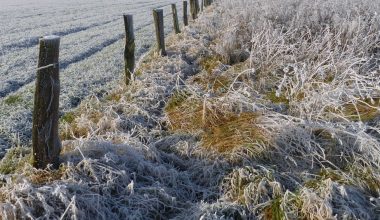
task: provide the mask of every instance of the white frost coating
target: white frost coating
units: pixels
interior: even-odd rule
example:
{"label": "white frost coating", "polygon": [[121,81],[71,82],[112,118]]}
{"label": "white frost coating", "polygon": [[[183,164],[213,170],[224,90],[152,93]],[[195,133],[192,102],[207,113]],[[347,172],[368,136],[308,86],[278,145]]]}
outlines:
{"label": "white frost coating", "polygon": [[[140,77],[129,88],[122,87],[104,100],[94,98],[83,103],[73,123],[62,123],[62,130],[79,138],[64,141],[61,159],[67,165],[61,168],[63,175],[57,177],[50,171],[37,171],[27,166],[14,175],[6,175],[0,189],[0,213],[8,219],[15,215],[27,215],[32,219],[60,219],[210,219],[375,219],[379,216],[380,166],[380,132],[379,119],[364,113],[369,122],[354,121],[356,112],[345,107],[355,106],[357,110],[379,113],[379,77],[378,48],[380,24],[379,0],[354,0],[350,1],[332,0],[259,0],[220,0],[213,12],[199,17],[199,23],[189,26],[176,40],[168,39],[168,48],[173,52],[170,57],[153,56]],[[205,120],[212,119],[212,108],[218,108],[215,115],[259,112],[255,124],[268,140],[261,141],[254,138],[245,146],[221,154],[201,146],[200,136],[215,129],[180,134],[161,128],[169,118],[162,111],[163,105],[176,90],[185,90],[190,94],[188,105],[202,105],[202,97],[208,97],[203,106]],[[224,59],[230,58],[234,51],[242,48],[250,50],[250,60],[230,68],[226,64],[215,67],[212,75],[204,71],[186,80],[188,73],[198,69],[202,56],[216,52]],[[233,83],[222,91],[216,91],[198,84],[216,74]],[[178,113],[184,117],[189,116],[190,108]],[[107,56],[98,56],[96,66]],[[268,95],[268,91],[277,93],[279,97]],[[239,126],[232,125],[231,129],[239,131]],[[52,182],[48,182],[45,177],[52,177]],[[44,184],[32,184],[41,180]],[[203,113],[197,110],[198,118]]]}
{"label": "white frost coating", "polygon": [[45,36],[41,39],[46,40],[53,41],[61,39],[60,38],[60,37],[56,35],[47,35],[49,36]]}
{"label": "white frost coating", "polygon": [[153,8],[164,7],[165,25],[165,33],[171,33],[172,25],[170,4],[176,2],[179,9],[182,9],[182,0],[112,0],[108,1],[76,0],[61,1],[47,0],[36,1],[30,0],[0,0],[0,101],[15,93],[21,96],[27,104],[14,106],[0,105],[0,158],[2,148],[10,146],[10,141],[14,134],[19,134],[20,138],[27,142],[31,135],[31,110],[35,75],[38,58],[38,43],[41,36],[57,35],[61,37],[60,52],[60,72],[61,88],[60,105],[64,110],[68,110],[78,105],[82,99],[91,95],[100,95],[110,89],[123,80],[123,75],[124,25],[122,15],[126,13],[133,14],[134,20],[136,51],[137,58],[147,51],[155,40],[152,11]]}

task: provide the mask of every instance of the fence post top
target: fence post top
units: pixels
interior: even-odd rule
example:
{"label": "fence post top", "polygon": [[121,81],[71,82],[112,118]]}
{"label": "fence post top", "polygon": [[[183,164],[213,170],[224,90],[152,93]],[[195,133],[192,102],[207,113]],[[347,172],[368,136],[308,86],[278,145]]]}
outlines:
{"label": "fence post top", "polygon": [[131,14],[123,14],[124,17],[129,17],[130,18],[134,16]]}
{"label": "fence post top", "polygon": [[153,9],[153,11],[158,12],[163,12],[163,9],[160,9],[156,8],[158,9]]}
{"label": "fence post top", "polygon": [[44,36],[40,38],[40,41],[59,41],[60,39],[60,37],[56,35],[47,35],[49,36]]}

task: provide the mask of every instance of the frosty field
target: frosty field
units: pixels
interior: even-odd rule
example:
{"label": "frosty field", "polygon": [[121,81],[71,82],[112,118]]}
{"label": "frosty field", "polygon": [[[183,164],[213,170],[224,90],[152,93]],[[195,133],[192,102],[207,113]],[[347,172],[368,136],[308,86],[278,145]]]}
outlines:
{"label": "frosty field", "polygon": [[38,40],[40,36],[53,34],[61,36],[60,59],[61,93],[61,101],[60,105],[63,111],[70,109],[78,105],[83,98],[90,95],[102,96],[108,90],[116,85],[118,81],[122,79],[123,60],[122,56],[124,44],[124,26],[122,18],[122,13],[130,13],[134,15],[134,22],[138,57],[149,49],[154,41],[154,33],[152,9],[162,7],[164,8],[166,32],[171,32],[172,26],[170,3],[177,3],[177,10],[182,13],[182,1],[174,0],[113,0],[109,1],[73,0],[64,1],[44,0],[39,1],[25,0],[0,0],[0,150],[8,147],[10,142],[19,139],[24,141],[30,138],[32,101],[35,75],[36,71],[38,51]]}
{"label": "frosty field", "polygon": [[[110,23],[88,28],[94,31],[84,33],[87,37],[64,36],[62,67],[63,88],[62,115],[59,122],[59,135],[62,145],[59,157],[60,168],[37,169],[33,164],[40,159],[35,155],[41,151],[17,143],[17,136],[13,137],[12,147],[0,161],[0,219],[111,219],[262,220],[291,220],[295,219],[318,220],[378,220],[380,213],[380,0],[216,0],[179,34],[170,34],[166,39],[167,56],[162,56],[155,49],[143,56],[136,68],[136,78],[129,86],[121,85],[122,22],[110,16]],[[33,84],[27,83],[2,98],[0,119],[4,134],[11,134],[10,130],[23,132],[21,139],[27,140],[30,114]],[[149,46],[149,27],[140,29],[139,55]],[[119,5],[106,7],[98,2],[91,5],[103,15],[113,7],[117,16]],[[12,57],[20,57],[29,50],[27,46]],[[75,46],[69,43],[79,38],[83,41]],[[12,5],[3,10],[12,15]],[[78,4],[78,8],[83,7],[91,11],[90,6]],[[109,34],[114,29],[120,37]],[[15,65],[6,65],[13,69],[22,68]],[[17,45],[7,41],[11,46],[16,51]],[[99,42],[106,42],[104,50]]]}

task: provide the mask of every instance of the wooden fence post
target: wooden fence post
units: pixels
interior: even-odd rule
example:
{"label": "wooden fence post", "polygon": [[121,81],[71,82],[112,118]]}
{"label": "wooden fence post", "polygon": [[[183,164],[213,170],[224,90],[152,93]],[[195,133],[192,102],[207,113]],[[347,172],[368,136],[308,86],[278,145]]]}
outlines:
{"label": "wooden fence post", "polygon": [[58,120],[60,84],[59,75],[59,53],[60,37],[56,36],[47,36],[39,39],[39,44],[40,48],[35,90],[33,116],[32,139],[32,145],[33,159],[32,163],[35,168],[43,169],[47,167],[48,164],[52,164],[57,169],[59,165],[59,156],[61,148],[61,144],[58,132]]}
{"label": "wooden fence post", "polygon": [[133,24],[133,15],[123,15],[124,19],[126,37],[125,40],[124,60],[125,62],[125,82],[128,86],[131,82],[132,73],[133,73],[135,66],[135,40]]}
{"label": "wooden fence post", "polygon": [[175,33],[177,34],[181,33],[179,25],[178,16],[177,11],[176,4],[171,4],[173,16],[173,22]]}
{"label": "wooden fence post", "polygon": [[164,24],[163,13],[163,9],[155,9],[153,10],[154,24],[155,22],[156,35],[158,50],[161,51],[161,55],[164,56],[166,56],[165,44],[164,33]]}
{"label": "wooden fence post", "polygon": [[200,11],[200,7],[199,0],[195,0],[195,3],[197,18]]}
{"label": "wooden fence post", "polygon": [[188,3],[187,1],[183,1],[183,18],[184,26],[188,26]]}
{"label": "wooden fence post", "polygon": [[197,17],[196,8],[196,4],[195,0],[190,0],[190,12],[193,20],[195,20]]}
{"label": "wooden fence post", "polygon": [[205,0],[201,0],[201,11],[205,10],[204,9],[204,4]]}

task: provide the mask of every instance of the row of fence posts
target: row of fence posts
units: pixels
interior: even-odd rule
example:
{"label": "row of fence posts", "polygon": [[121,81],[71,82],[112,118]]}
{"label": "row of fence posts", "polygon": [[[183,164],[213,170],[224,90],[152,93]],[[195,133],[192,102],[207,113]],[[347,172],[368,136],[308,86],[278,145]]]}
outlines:
{"label": "row of fence posts", "polygon": [[[37,168],[46,168],[48,164],[52,164],[56,169],[59,165],[59,157],[61,146],[58,129],[59,125],[59,98],[60,90],[59,67],[59,55],[60,37],[56,36],[46,36],[39,39],[39,56],[34,101],[33,117],[32,138],[33,166]],[[133,16],[129,14],[123,15],[126,35],[125,40],[124,58],[125,64],[125,84],[128,85],[132,82],[132,77],[135,67],[135,39],[133,23]],[[157,44],[157,49],[162,56],[166,56],[164,28],[164,20],[163,9],[154,9],[153,13]],[[212,4],[212,0],[202,0],[200,9],[199,0],[190,0],[190,10],[193,21],[197,18],[199,11]],[[176,34],[181,33],[176,4],[171,4],[173,19],[174,30]],[[184,26],[188,26],[188,2],[183,0],[183,20]]]}

